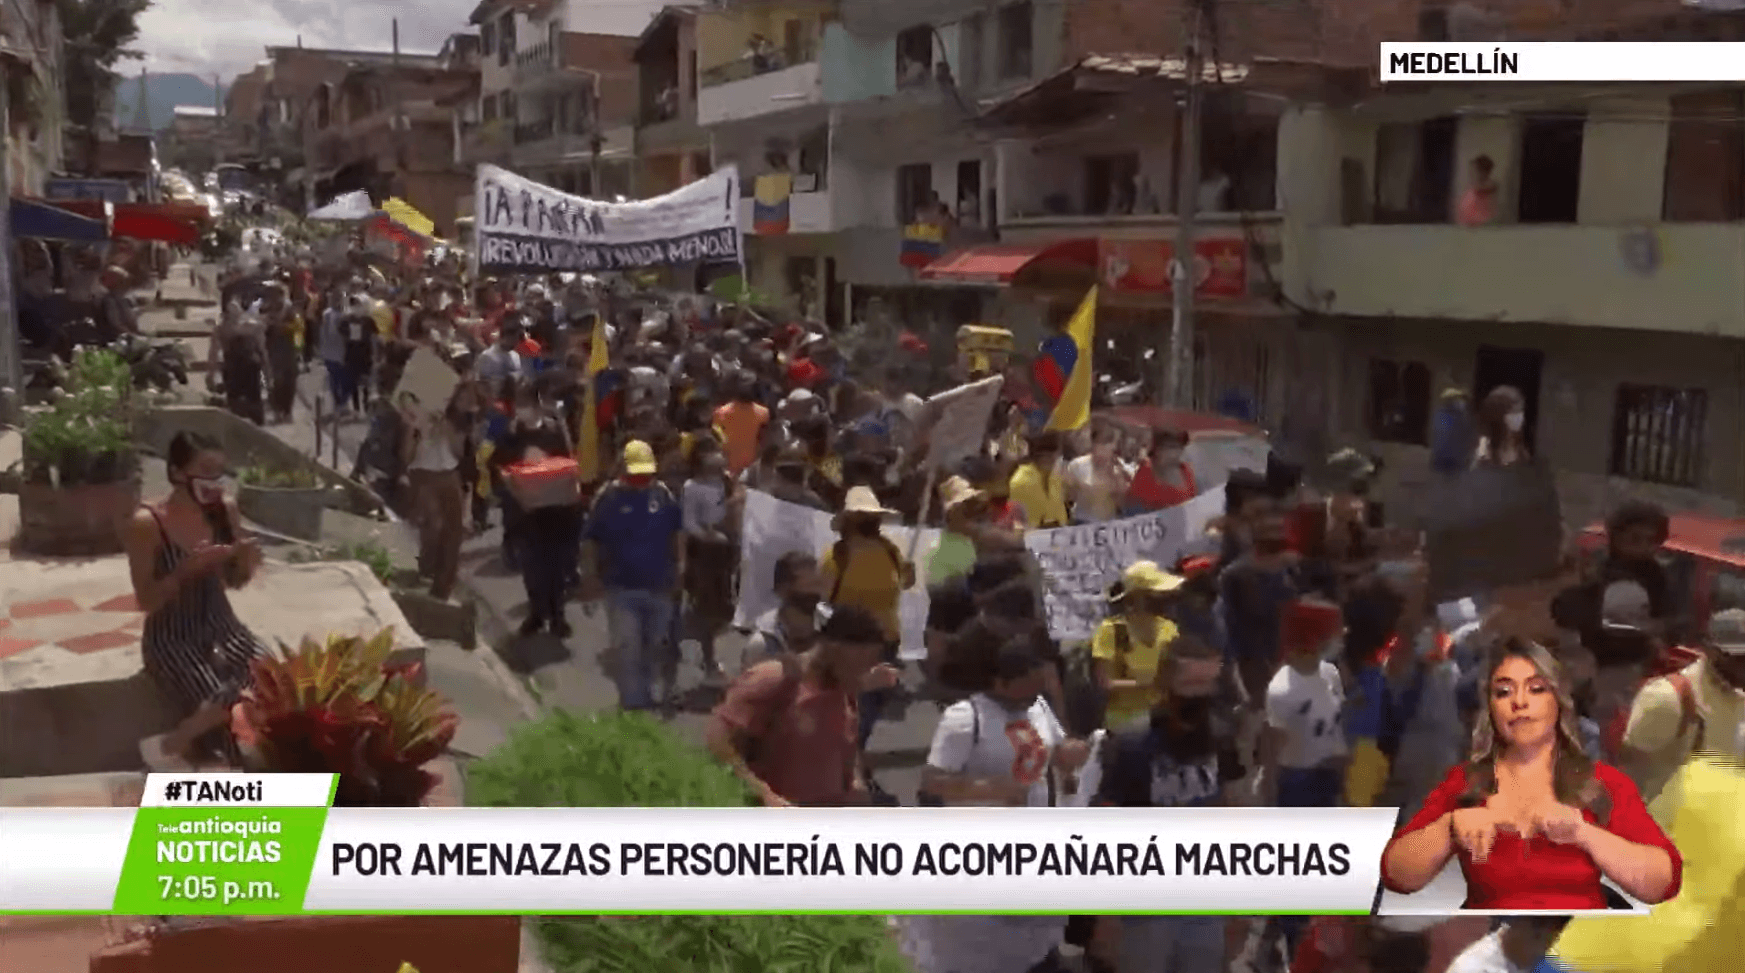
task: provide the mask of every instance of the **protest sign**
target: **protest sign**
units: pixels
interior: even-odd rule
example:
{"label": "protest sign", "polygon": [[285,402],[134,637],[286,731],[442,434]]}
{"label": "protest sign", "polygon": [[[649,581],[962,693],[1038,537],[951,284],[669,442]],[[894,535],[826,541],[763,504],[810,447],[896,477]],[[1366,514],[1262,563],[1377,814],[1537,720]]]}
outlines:
{"label": "protest sign", "polygon": [[1044,599],[1050,634],[1060,640],[1089,639],[1107,612],[1107,591],[1129,565],[1141,560],[1152,560],[1167,569],[1174,565],[1187,545],[1203,536],[1208,522],[1223,514],[1223,489],[1216,489],[1174,507],[1136,517],[1032,532],[1025,536],[1026,546],[1039,562],[1044,578]]}
{"label": "protest sign", "polygon": [[671,193],[645,200],[611,203],[568,194],[491,165],[478,166],[475,185],[476,261],[480,271],[519,273],[617,271],[702,263],[733,263],[742,259],[739,221],[739,182],[736,168],[728,165]]}
{"label": "protest sign", "polygon": [[[1106,591],[1134,561],[1150,559],[1166,567],[1172,566],[1187,546],[1203,536],[1207,523],[1223,514],[1223,490],[1217,489],[1166,510],[1110,522],[1030,532],[1026,537],[1027,547],[1037,559],[1044,576],[1044,601],[1051,635],[1059,639],[1088,639],[1106,613]],[[753,491],[747,494],[743,519],[740,592],[735,624],[747,628],[778,605],[773,590],[774,564],[787,552],[802,551],[818,557],[837,539],[830,515]],[[917,558],[918,585],[903,592],[899,607],[902,629],[901,656],[907,660],[925,657],[925,625],[929,607],[924,556]],[[938,543],[940,531],[906,527],[891,527],[884,533],[904,551],[915,541],[920,552],[928,552]]]}
{"label": "protest sign", "polygon": [[956,387],[927,399],[925,414],[930,420],[928,430],[929,464],[933,469],[951,468],[979,450],[985,439],[990,419],[1004,382],[1003,376],[994,377]]}
{"label": "protest sign", "polygon": [[446,409],[460,381],[454,369],[428,348],[419,347],[410,356],[395,390],[395,400],[408,394],[416,399],[416,407],[419,411],[439,413]]}
{"label": "protest sign", "polygon": [[1553,471],[1537,462],[1503,467],[1481,467],[1427,483],[1419,516],[1426,538],[1430,596],[1437,604],[1545,578],[1555,573],[1561,560],[1563,537],[1561,512]]}

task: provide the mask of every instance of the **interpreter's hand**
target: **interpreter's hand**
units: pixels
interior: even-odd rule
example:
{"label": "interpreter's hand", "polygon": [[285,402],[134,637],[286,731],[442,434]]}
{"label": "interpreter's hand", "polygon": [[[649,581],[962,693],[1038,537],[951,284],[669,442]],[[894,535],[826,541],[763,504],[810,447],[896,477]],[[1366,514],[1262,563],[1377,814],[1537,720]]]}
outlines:
{"label": "interpreter's hand", "polygon": [[1513,830],[1513,825],[1497,810],[1488,806],[1459,809],[1450,815],[1450,827],[1455,843],[1469,854],[1475,862],[1484,863],[1493,847],[1499,831]]}
{"label": "interpreter's hand", "polygon": [[893,688],[899,684],[901,677],[901,670],[891,664],[880,664],[870,669],[862,679],[862,691],[883,690]]}
{"label": "interpreter's hand", "polygon": [[1539,834],[1554,842],[1562,844],[1580,844],[1588,824],[1580,811],[1570,806],[1555,801],[1547,801],[1529,810],[1530,830],[1527,835]]}

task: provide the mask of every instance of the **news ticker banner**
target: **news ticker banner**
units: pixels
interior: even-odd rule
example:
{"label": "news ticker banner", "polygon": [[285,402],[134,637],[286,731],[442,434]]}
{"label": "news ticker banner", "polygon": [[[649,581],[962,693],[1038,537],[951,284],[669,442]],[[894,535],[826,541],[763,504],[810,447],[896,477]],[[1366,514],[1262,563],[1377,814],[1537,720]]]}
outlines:
{"label": "news ticker banner", "polygon": [[818,913],[925,914],[1368,914],[1376,901],[1380,856],[1397,820],[1393,809],[1094,809],[924,808],[844,809],[544,808],[538,809],[332,808],[333,775],[152,774],[140,808],[0,808],[0,913],[97,913],[129,915]]}
{"label": "news ticker banner", "polygon": [[1745,80],[1745,43],[1733,42],[1385,42],[1380,44],[1379,65],[1381,82],[1490,81],[1563,82],[1726,82]]}

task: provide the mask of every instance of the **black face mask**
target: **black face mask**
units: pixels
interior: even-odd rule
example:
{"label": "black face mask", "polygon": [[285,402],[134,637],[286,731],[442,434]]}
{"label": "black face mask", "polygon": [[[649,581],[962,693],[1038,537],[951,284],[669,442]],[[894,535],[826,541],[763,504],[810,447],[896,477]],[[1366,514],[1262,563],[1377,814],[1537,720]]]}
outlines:
{"label": "black face mask", "polygon": [[1168,712],[1158,714],[1163,723],[1160,728],[1166,731],[1167,741],[1166,750],[1169,756],[1178,760],[1202,758],[1212,753],[1215,743],[1212,721],[1213,701],[1209,696],[1173,699]]}
{"label": "black face mask", "polygon": [[859,521],[853,525],[853,532],[863,537],[869,538],[881,536],[882,526],[879,520],[869,519]]}

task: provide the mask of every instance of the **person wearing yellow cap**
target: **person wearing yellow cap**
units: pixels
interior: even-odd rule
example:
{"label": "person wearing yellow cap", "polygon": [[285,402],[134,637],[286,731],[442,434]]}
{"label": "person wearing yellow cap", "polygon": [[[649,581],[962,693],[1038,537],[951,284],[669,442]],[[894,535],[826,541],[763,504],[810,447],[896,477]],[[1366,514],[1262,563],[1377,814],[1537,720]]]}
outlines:
{"label": "person wearing yellow cap", "polygon": [[[583,537],[592,549],[595,566],[592,576],[602,582],[608,610],[608,627],[615,656],[613,668],[621,709],[644,710],[656,707],[655,679],[671,653],[678,588],[684,569],[684,535],[681,505],[670,489],[658,480],[659,464],[649,443],[635,439],[624,447],[621,475],[597,495]],[[659,699],[675,689],[668,684]]]}
{"label": "person wearing yellow cap", "polygon": [[1145,719],[1160,699],[1156,676],[1160,664],[1179,634],[1178,626],[1167,615],[1171,602],[1184,583],[1184,578],[1163,570],[1153,561],[1138,561],[1125,570],[1114,603],[1117,612],[1099,625],[1092,638],[1091,654],[1098,684],[1106,695],[1106,723],[1116,729]]}

